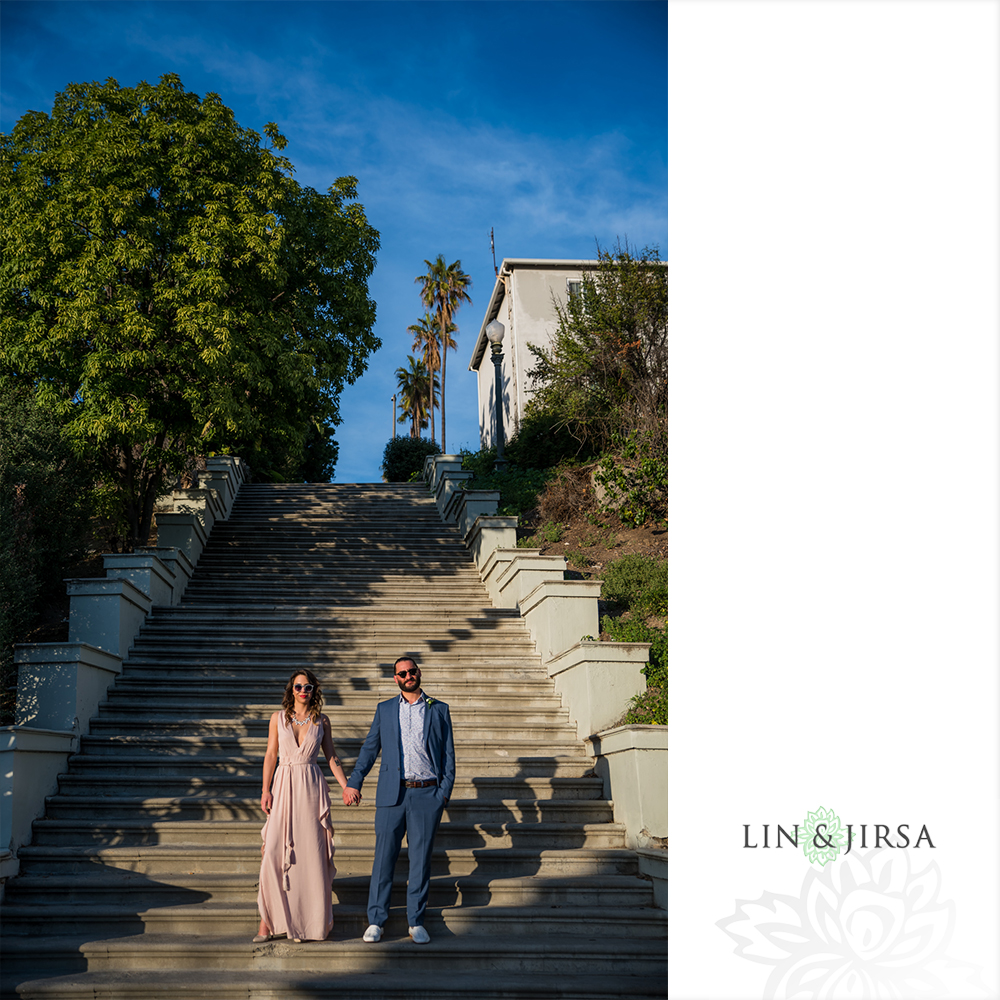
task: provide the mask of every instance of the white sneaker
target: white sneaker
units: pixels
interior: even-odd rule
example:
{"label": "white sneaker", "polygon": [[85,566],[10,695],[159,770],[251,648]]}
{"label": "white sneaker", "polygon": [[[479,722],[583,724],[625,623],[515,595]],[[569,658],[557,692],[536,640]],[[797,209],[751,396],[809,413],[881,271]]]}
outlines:
{"label": "white sneaker", "polygon": [[370,943],[378,942],[381,938],[383,933],[383,928],[377,925],[371,924],[364,933],[363,937],[363,941]]}
{"label": "white sneaker", "polygon": [[408,928],[409,932],[409,935],[416,944],[425,944],[430,942],[430,936],[423,926],[412,926]]}

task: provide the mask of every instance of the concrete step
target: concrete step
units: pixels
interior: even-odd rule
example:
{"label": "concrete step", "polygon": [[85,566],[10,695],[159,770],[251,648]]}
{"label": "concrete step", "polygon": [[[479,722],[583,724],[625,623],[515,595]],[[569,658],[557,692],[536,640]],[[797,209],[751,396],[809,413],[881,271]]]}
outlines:
{"label": "concrete step", "polygon": [[[154,907],[188,905],[204,902],[256,905],[259,876],[255,873],[238,874],[170,872],[159,873],[155,880],[138,873],[104,867],[96,872],[67,873],[60,875],[27,875],[13,882],[4,905],[35,909],[36,915],[12,925],[12,933],[32,934],[31,923],[46,919],[42,907],[69,904],[81,909],[84,904],[123,909],[126,898],[134,913]],[[472,875],[436,875],[431,880],[429,894],[430,907],[490,905],[548,907],[595,906],[650,908],[652,899],[650,883],[632,875],[609,875],[550,878],[531,876],[506,878]],[[368,875],[344,875],[339,872],[333,883],[333,904],[366,908],[370,881]],[[406,880],[398,877],[393,882],[391,906],[405,907]],[[206,932],[219,934],[219,927]]]}
{"label": "concrete step", "polygon": [[263,587],[272,587],[278,590],[324,591],[327,597],[336,596],[329,592],[336,588],[351,586],[357,588],[352,598],[359,604],[375,595],[389,599],[404,597],[409,593],[413,596],[448,596],[472,600],[482,605],[487,592],[475,572],[449,572],[449,576],[443,576],[439,567],[429,567],[435,574],[432,578],[414,573],[390,572],[381,568],[369,568],[355,564],[351,566],[340,565],[314,569],[285,564],[278,570],[258,569],[237,564],[225,569],[200,568],[189,584],[193,599],[204,593],[230,593],[235,596]]}
{"label": "concrete step", "polygon": [[354,592],[339,591],[327,594],[325,606],[298,606],[288,601],[262,611],[259,600],[243,602],[232,588],[228,588],[229,597],[225,600],[216,592],[210,600],[200,601],[197,589],[186,595],[186,603],[173,607],[155,605],[146,627],[156,631],[171,625],[175,628],[199,626],[211,629],[237,621],[266,629],[271,626],[313,624],[347,624],[370,623],[377,626],[386,624],[389,613],[406,616],[406,620],[418,620],[422,615],[421,628],[438,628],[444,623],[467,623],[484,630],[496,630],[502,627],[525,628],[520,618],[489,607],[485,594],[464,595],[450,591],[407,590],[403,588],[379,595],[369,591],[367,600],[359,598]]}
{"label": "concrete step", "polygon": [[180,653],[206,649],[217,650],[223,654],[228,650],[259,652],[277,648],[290,655],[300,652],[321,652],[326,645],[337,644],[330,652],[340,656],[352,653],[370,653],[388,645],[414,652],[423,649],[430,653],[447,651],[451,645],[486,658],[493,652],[511,656],[514,648],[529,656],[535,652],[530,633],[512,623],[480,624],[464,619],[444,619],[435,626],[416,629],[405,621],[384,624],[336,622],[314,623],[308,626],[258,624],[241,630],[237,626],[196,636],[185,624],[175,624],[168,628],[152,627],[136,638],[134,649],[136,654],[147,655],[154,651],[165,653],[176,648]]}
{"label": "concrete step", "polygon": [[[155,605],[148,623],[154,627],[162,622],[201,623],[210,628],[223,627],[228,623],[228,615],[220,615],[221,610],[230,609],[235,617],[253,619],[252,623],[266,628],[268,624],[315,622],[349,623],[368,622],[375,625],[391,625],[390,612],[410,612],[415,606],[427,616],[423,624],[427,628],[439,627],[441,622],[455,618],[478,623],[480,628],[495,627],[494,623],[506,622],[523,627],[520,619],[491,607],[487,592],[458,586],[437,588],[410,584],[360,586],[355,582],[312,589],[317,592],[297,605],[293,599],[296,592],[308,589],[290,584],[282,586],[282,600],[262,609],[260,600],[270,589],[276,593],[280,590],[273,581],[262,578],[244,586],[218,583],[194,586],[185,593],[184,603],[176,606]],[[317,594],[328,603],[318,603]]]}
{"label": "concrete step", "polygon": [[353,1000],[486,1000],[503,997],[507,1000],[617,1000],[618,996],[643,1000],[663,1000],[667,975],[612,975],[516,973],[506,969],[491,989],[486,985],[480,972],[457,973],[450,970],[445,978],[435,975],[430,986],[426,978],[411,971],[344,973],[314,973],[307,971],[262,971],[255,962],[250,990],[229,972],[140,972],[86,972],[42,980],[11,979],[9,991],[2,994],[20,997],[59,1000],[101,997],[110,1000],[153,1000],[159,998],[210,996],[215,1000],[245,1000],[249,996],[263,1000],[343,1000],[349,996]]}
{"label": "concrete step", "polygon": [[52,971],[72,972],[61,979],[37,980],[37,953],[31,953],[30,939],[12,940],[4,962],[12,967],[6,978],[19,997],[76,1000],[81,997],[146,1000],[247,997],[263,1000],[274,998],[326,998],[343,1000],[388,998],[470,1000],[497,998],[608,1000],[619,996],[663,999],[666,995],[666,939],[603,939],[598,927],[567,935],[519,936],[515,950],[498,949],[496,940],[475,935],[450,935],[442,931],[426,946],[415,946],[393,919],[380,943],[372,946],[335,928],[328,941],[297,944],[281,939],[252,946],[243,935],[205,939],[190,935],[138,935],[111,940],[47,937],[34,939]]}
{"label": "concrete step", "polygon": [[[222,844],[209,847],[191,844],[103,845],[53,845],[33,844],[20,848],[19,859],[24,873],[59,875],[74,872],[93,872],[96,866],[123,869],[159,878],[161,874],[182,871],[190,873],[241,873],[258,875],[260,866],[259,840],[251,846]],[[431,863],[432,875],[560,878],[590,875],[637,875],[638,865],[636,853],[619,847],[610,848],[446,847],[436,841]],[[337,845],[335,862],[339,875],[370,876],[373,858],[371,847]],[[396,868],[396,876],[404,878],[408,868],[405,846]]]}
{"label": "concrete step", "polygon": [[[53,802],[64,798],[89,797],[114,799],[126,794],[143,801],[160,797],[228,799],[245,799],[255,802],[260,798],[261,773],[235,775],[227,772],[195,776],[185,767],[172,774],[162,774],[158,768],[153,774],[132,774],[123,788],[121,775],[114,773],[95,773],[95,769],[67,773],[59,776],[59,795],[51,798]],[[526,777],[522,775],[496,776],[459,773],[453,791],[453,799],[475,799],[479,803],[515,799],[530,799],[540,801],[603,800],[604,780],[598,777]],[[374,801],[378,771],[373,771],[365,782],[362,809]],[[325,774],[332,799],[340,796],[340,789],[332,777]]]}
{"label": "concrete step", "polygon": [[[529,633],[513,628],[484,630],[456,624],[440,629],[438,636],[432,628],[416,631],[403,625],[366,629],[352,629],[341,626],[312,630],[310,634],[264,627],[249,630],[241,637],[225,634],[199,634],[181,627],[168,635],[153,632],[139,635],[128,657],[139,661],[152,655],[169,656],[173,654],[183,656],[208,650],[214,654],[256,656],[278,653],[284,658],[307,655],[323,659],[353,657],[372,659],[384,650],[402,649],[411,654],[422,655],[429,663],[447,665],[448,658],[464,661],[474,657],[481,661],[496,658],[510,662],[520,656],[533,657],[536,651]],[[394,657],[384,664],[391,668]]]}
{"label": "concrete step", "polygon": [[[34,821],[32,843],[41,846],[106,845],[132,846],[211,845],[245,846],[259,850],[263,817],[244,819],[232,817],[224,821],[172,819],[161,820],[153,816],[127,820],[92,816],[84,820],[43,818]],[[494,822],[445,822],[437,830],[435,844],[446,850],[455,849],[530,847],[557,849],[580,847],[595,848],[616,848],[624,845],[624,826],[610,822],[545,822],[521,823],[514,819]],[[375,840],[373,820],[347,820],[338,812],[335,818],[335,842],[340,845],[374,850]]]}
{"label": "concrete step", "polygon": [[[241,697],[260,703],[270,702],[276,708],[288,676],[298,665],[291,660],[268,671],[262,667],[219,673],[211,665],[205,667],[170,665],[165,662],[140,666],[130,660],[127,671],[118,677],[108,699],[139,697],[151,701],[166,697],[186,701],[190,700]],[[483,671],[472,677],[448,677],[445,690],[438,684],[433,686],[435,693],[442,689],[442,699],[452,706],[475,704],[475,700],[482,699],[502,705],[519,702],[531,707],[560,699],[554,694],[551,680],[540,670],[529,671],[522,668],[520,677],[508,680],[490,679],[489,684],[483,683]],[[352,665],[340,664],[335,673],[319,674],[326,704],[370,704],[370,699],[385,700],[399,690],[390,676],[373,678],[350,673]]]}
{"label": "concrete step", "polygon": [[[324,687],[339,683],[357,690],[372,690],[383,680],[391,693],[393,662],[400,653],[401,644],[386,643],[361,650],[320,648],[286,656],[283,649],[213,649],[209,646],[178,650],[137,648],[130,652],[128,677],[119,683],[135,678],[181,676],[185,672],[222,679],[235,677],[252,682],[269,684],[279,697],[292,670],[302,668],[304,661],[319,676]],[[477,682],[483,691],[515,691],[518,684],[546,679],[534,650],[518,655],[513,649],[510,655],[494,654],[460,642],[447,651],[435,650],[429,654],[412,643],[402,647],[404,652],[417,657],[422,666],[425,689],[437,693],[440,687]],[[331,672],[337,672],[337,681],[330,680]]]}
{"label": "concrete step", "polygon": [[[100,702],[100,715],[140,711],[156,714],[171,712],[178,718],[186,718],[193,712],[204,718],[207,713],[225,713],[230,720],[245,717],[268,718],[275,710],[275,685],[259,685],[252,687],[245,682],[236,682],[224,689],[202,677],[201,690],[178,691],[177,681],[120,685],[109,691],[107,700]],[[511,693],[484,693],[481,687],[462,691],[449,691],[445,700],[452,710],[467,716],[489,710],[501,716],[516,710],[532,714],[563,713],[560,697],[540,685],[539,692],[528,696]],[[331,718],[352,717],[359,712],[373,713],[376,702],[391,697],[392,690],[386,678],[383,699],[376,691],[336,690],[328,691],[320,680],[324,698],[323,712]]]}
{"label": "concrete step", "polygon": [[[178,732],[175,736],[152,733],[94,735],[81,737],[81,748],[87,755],[118,754],[126,748],[133,753],[145,751],[154,754],[194,755],[205,753],[229,752],[238,755],[259,755],[262,760],[266,747],[268,729],[264,725],[260,736],[247,735],[209,734]],[[480,756],[501,743],[509,754],[520,756],[576,756],[586,752],[576,739],[574,727],[543,724],[488,728],[452,721],[456,746],[464,753]],[[360,720],[353,726],[345,725],[332,735],[339,749],[349,753],[351,748],[360,747],[369,729],[369,720]]]}
{"label": "concrete step", "polygon": [[[71,821],[81,824],[91,821],[107,824],[132,820],[137,814],[149,819],[224,821],[235,819],[264,822],[257,794],[246,797],[175,796],[149,798],[131,795],[107,796],[51,796],[46,799],[46,819]],[[569,824],[613,822],[612,802],[601,799],[496,799],[462,798],[452,795],[443,815],[444,823],[522,823]],[[344,806],[338,788],[330,800],[335,824],[363,817],[374,822],[374,794],[365,784],[366,796],[360,807]]]}
{"label": "concrete step", "polygon": [[[185,591],[184,603],[174,606],[156,605],[147,624],[154,624],[164,621],[197,622],[214,628],[220,624],[220,605],[216,602],[209,607],[202,605]],[[382,616],[384,607],[390,606],[389,600],[379,600],[377,610],[373,610],[372,602],[361,599],[349,593],[330,594],[330,600],[338,605],[337,615],[352,616],[363,614],[376,617]],[[475,620],[523,622],[516,609],[497,608],[484,604],[466,609],[467,616]],[[312,608],[300,610],[293,607],[283,606],[268,612],[268,620],[278,622],[287,621],[294,622],[315,620],[324,616]],[[235,617],[248,617],[259,622],[259,610],[257,606],[245,607],[235,600],[229,607]],[[426,588],[421,587],[417,593],[412,592],[406,600],[390,605],[404,611],[414,601],[419,601]]]}
{"label": "concrete step", "polygon": [[[257,781],[261,779],[264,747],[261,743],[260,752],[251,756],[207,750],[203,753],[179,756],[168,746],[157,752],[137,752],[137,747],[113,747],[109,753],[91,753],[83,752],[69,758],[69,775],[117,775],[131,783],[135,777],[153,780],[161,776],[168,780],[182,778],[191,781],[208,778],[224,780],[243,776]],[[593,775],[594,760],[581,750],[575,754],[555,755],[517,754],[505,747],[495,747],[490,755],[465,751],[457,758],[456,777],[477,783],[492,778],[581,778]],[[338,740],[338,753],[346,770],[353,767],[362,741],[356,740],[350,745]],[[377,781],[377,769],[373,769],[364,785],[366,796]]]}
{"label": "concrete step", "polygon": [[[5,904],[6,919],[29,934],[54,933],[69,935],[94,932],[106,934],[193,934],[207,939],[224,927],[227,934],[241,934],[249,940],[255,934],[259,919],[255,899],[245,903],[207,901],[139,908],[135,905],[53,902],[42,908],[31,905]],[[428,907],[425,925],[431,936],[464,935],[515,937],[572,933],[581,922],[600,923],[603,938],[666,938],[666,914],[652,907],[558,907],[485,905],[481,906],[464,905],[451,907]],[[360,937],[368,925],[365,903],[337,905],[333,919],[347,935]],[[398,911],[389,914],[388,933],[406,934],[406,913]]]}
{"label": "concrete step", "polygon": [[[273,710],[269,708],[256,716],[248,712],[244,719],[172,718],[145,710],[126,710],[92,720],[89,733],[94,737],[112,734],[128,740],[140,736],[170,737],[227,736],[267,739],[268,721]],[[499,712],[468,709],[457,716],[452,713],[452,726],[456,745],[475,738],[498,741],[514,740],[570,741],[576,736],[576,725],[569,722],[569,715],[562,710],[542,713],[525,713],[514,722]],[[364,713],[340,711],[324,705],[333,733],[334,741],[349,739],[365,739],[376,707],[373,698],[370,711]]]}

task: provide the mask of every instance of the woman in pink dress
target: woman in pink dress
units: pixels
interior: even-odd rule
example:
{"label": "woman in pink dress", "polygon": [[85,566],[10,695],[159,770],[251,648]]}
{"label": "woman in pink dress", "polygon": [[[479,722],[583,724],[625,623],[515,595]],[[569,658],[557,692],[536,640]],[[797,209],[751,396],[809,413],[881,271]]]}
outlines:
{"label": "woman in pink dress", "polygon": [[310,670],[298,670],[287,682],[281,709],[271,715],[263,772],[261,807],[268,817],[261,832],[263,842],[258,902],[261,921],[255,944],[282,934],[295,941],[326,939],[333,925],[332,892],[334,843],[327,786],[316,760],[320,749],[340,787],[346,787],[346,778],[332,741],[329,718],[321,712],[323,701],[319,683]]}

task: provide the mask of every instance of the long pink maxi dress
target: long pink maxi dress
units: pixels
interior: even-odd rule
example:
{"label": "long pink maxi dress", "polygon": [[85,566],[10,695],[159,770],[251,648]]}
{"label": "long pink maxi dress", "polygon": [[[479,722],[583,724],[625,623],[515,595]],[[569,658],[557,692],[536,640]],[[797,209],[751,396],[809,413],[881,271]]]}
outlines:
{"label": "long pink maxi dress", "polygon": [[261,917],[274,934],[285,933],[289,939],[323,940],[333,928],[332,881],[336,871],[333,863],[334,847],[328,788],[316,759],[322,741],[323,725],[310,722],[303,730],[301,745],[297,745],[293,727],[281,711],[278,718],[279,761],[272,784],[273,806],[261,832],[264,844],[259,882],[258,905]]}

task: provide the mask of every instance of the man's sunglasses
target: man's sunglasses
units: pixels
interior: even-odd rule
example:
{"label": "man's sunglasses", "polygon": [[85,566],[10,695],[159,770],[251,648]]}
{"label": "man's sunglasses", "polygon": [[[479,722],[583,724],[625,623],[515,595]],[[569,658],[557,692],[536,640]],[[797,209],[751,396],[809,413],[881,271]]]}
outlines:
{"label": "man's sunglasses", "polygon": [[397,672],[394,676],[401,677],[405,677],[409,675],[415,675],[419,674],[419,668],[413,668],[406,670]]}
{"label": "man's sunglasses", "polygon": [[313,691],[315,685],[309,684],[295,684],[293,689],[297,692],[302,691],[308,694]]}

